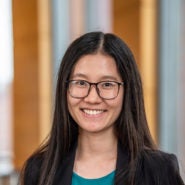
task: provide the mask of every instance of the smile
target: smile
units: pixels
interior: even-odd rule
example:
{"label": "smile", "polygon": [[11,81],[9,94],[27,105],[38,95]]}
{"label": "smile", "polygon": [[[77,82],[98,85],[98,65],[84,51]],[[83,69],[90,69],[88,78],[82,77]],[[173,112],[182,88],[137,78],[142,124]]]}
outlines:
{"label": "smile", "polygon": [[83,112],[89,115],[96,115],[100,114],[104,112],[104,110],[94,110],[86,109],[82,109]]}

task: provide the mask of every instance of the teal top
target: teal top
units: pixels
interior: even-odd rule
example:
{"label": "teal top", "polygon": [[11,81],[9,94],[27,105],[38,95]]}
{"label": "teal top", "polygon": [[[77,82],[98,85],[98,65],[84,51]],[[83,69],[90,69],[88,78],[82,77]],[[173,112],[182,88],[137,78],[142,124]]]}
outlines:
{"label": "teal top", "polygon": [[99,178],[93,179],[88,179],[80,176],[73,172],[72,179],[72,185],[112,185],[114,184],[114,180],[115,172],[114,170],[113,172],[105,176]]}

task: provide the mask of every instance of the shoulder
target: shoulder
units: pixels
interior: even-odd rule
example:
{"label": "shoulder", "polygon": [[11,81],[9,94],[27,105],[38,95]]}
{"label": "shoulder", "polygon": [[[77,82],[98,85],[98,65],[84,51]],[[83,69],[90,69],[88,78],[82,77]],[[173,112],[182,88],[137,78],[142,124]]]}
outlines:
{"label": "shoulder", "polygon": [[159,184],[165,184],[182,185],[184,184],[180,176],[178,163],[177,158],[174,154],[171,154],[167,153],[157,150],[146,150],[142,151],[140,156],[138,160],[138,164],[140,171],[142,167],[142,172],[139,172],[138,170],[138,174],[144,173],[142,175],[147,179],[157,183],[160,182]]}
{"label": "shoulder", "polygon": [[21,180],[22,181],[24,185],[33,185],[38,184],[38,182],[41,166],[42,166],[43,156],[42,154],[37,154],[32,156],[25,162],[24,167],[22,171]]}
{"label": "shoulder", "polygon": [[151,165],[152,164],[157,166],[164,165],[165,163],[165,167],[172,167],[178,170],[178,166],[177,157],[173,154],[168,153],[158,150],[144,150],[141,154],[142,157],[144,162]]}

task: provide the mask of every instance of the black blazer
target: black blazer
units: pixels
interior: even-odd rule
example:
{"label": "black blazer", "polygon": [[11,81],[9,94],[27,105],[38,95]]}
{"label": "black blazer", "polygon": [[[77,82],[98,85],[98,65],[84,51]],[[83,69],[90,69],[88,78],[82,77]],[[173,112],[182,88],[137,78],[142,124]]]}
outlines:
{"label": "black blazer", "polygon": [[[157,150],[158,151],[148,150],[143,150],[137,159],[137,164],[135,176],[135,185],[184,185],[181,177],[180,177],[178,164],[176,156],[172,154],[168,154]],[[72,175],[75,156],[76,147],[73,147],[69,154],[63,162],[59,167],[56,173],[55,178],[53,185],[71,185]],[[129,155],[126,150],[122,150],[120,146],[118,148],[118,152],[116,170],[115,181],[116,185],[129,185],[127,181],[128,179],[128,169]],[[25,173],[24,178],[24,185],[37,185],[38,181],[38,177],[39,171],[41,164],[41,160],[32,158],[28,161],[26,169],[28,165],[30,170]]]}

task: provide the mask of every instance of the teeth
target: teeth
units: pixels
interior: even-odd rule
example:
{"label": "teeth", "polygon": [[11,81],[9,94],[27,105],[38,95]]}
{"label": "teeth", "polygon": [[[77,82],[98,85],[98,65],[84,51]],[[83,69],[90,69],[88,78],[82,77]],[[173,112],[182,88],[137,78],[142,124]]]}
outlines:
{"label": "teeth", "polygon": [[95,115],[99,114],[103,112],[103,110],[92,110],[84,109],[83,111],[87,114],[91,115]]}

